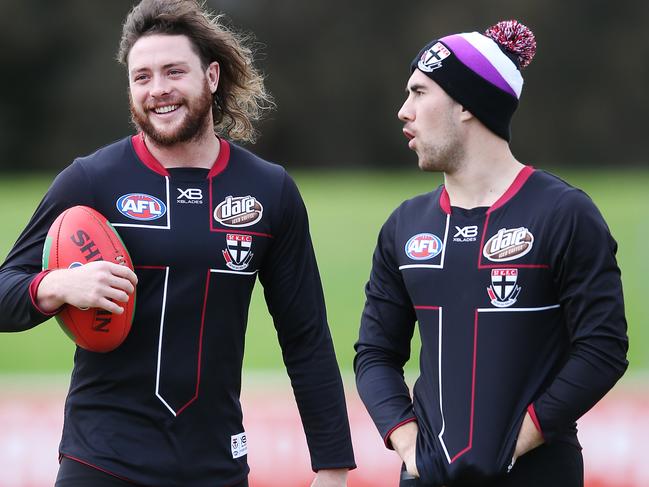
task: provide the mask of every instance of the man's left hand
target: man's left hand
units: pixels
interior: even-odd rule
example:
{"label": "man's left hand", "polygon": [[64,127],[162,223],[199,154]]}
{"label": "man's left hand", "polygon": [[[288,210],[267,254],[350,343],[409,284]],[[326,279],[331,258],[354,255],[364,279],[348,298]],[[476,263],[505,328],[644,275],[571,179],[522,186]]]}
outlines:
{"label": "man's left hand", "polygon": [[318,471],[310,487],[347,487],[347,481],[348,469],[344,469],[323,469]]}

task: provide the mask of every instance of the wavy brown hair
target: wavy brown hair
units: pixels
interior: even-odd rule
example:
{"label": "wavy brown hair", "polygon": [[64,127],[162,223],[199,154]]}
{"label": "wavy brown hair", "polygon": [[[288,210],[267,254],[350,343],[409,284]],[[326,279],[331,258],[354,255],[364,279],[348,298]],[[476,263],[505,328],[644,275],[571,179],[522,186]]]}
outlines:
{"label": "wavy brown hair", "polygon": [[213,112],[215,132],[234,140],[254,142],[257,134],[252,122],[259,120],[265,111],[275,107],[271,96],[266,90],[263,76],[253,65],[253,49],[247,45],[252,41],[251,36],[238,33],[223,25],[223,15],[216,15],[208,11],[203,3],[196,0],[143,0],[129,12],[124,24],[117,59],[123,65],[128,66],[128,56],[132,47],[139,38],[151,34],[183,35],[187,36],[199,57],[204,68],[216,60],[220,66],[220,76],[217,90],[213,95]]}

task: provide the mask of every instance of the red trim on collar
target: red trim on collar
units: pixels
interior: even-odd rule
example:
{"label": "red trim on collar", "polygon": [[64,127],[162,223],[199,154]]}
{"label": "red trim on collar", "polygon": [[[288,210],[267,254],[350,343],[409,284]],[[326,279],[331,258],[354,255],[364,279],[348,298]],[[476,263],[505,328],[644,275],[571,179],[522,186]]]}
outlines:
{"label": "red trim on collar", "polygon": [[511,199],[521,188],[527,180],[535,170],[532,166],[524,166],[520,171],[512,183],[502,196],[487,210],[487,214],[489,214],[497,209],[501,207]]}
{"label": "red trim on collar", "polygon": [[[169,171],[151,154],[144,141],[144,133],[139,133],[131,138],[132,144],[137,156],[143,164],[153,171],[163,176],[169,176]],[[208,174],[206,178],[211,178],[221,173],[228,165],[230,154],[230,146],[228,142],[219,138],[220,147],[219,154]]]}
{"label": "red trim on collar", "polygon": [[445,213],[450,215],[451,211],[450,198],[445,187],[442,187],[442,191],[440,195],[439,203],[441,208]]}
{"label": "red trim on collar", "polygon": [[219,154],[214,164],[210,170],[207,176],[208,179],[212,178],[216,176],[222,172],[227,166],[229,161],[230,155],[230,145],[225,139],[219,138],[220,145],[220,149]]}
{"label": "red trim on collar", "polygon": [[162,165],[150,152],[146,146],[143,133],[139,133],[131,138],[132,144],[137,156],[141,162],[151,170],[163,176],[169,176],[168,171]]}
{"label": "red trim on collar", "polygon": [[[487,214],[491,213],[502,206],[516,194],[535,170],[532,166],[525,166],[520,171],[512,183],[502,196],[487,210]],[[445,187],[442,187],[442,191],[440,195],[439,202],[441,209],[447,214],[451,214],[451,209],[450,198]]]}

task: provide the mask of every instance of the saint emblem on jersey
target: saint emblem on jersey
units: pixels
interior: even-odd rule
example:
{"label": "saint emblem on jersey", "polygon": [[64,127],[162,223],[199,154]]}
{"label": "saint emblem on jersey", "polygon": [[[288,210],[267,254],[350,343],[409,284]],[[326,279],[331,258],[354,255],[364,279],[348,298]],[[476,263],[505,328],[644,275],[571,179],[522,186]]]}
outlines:
{"label": "saint emblem on jersey", "polygon": [[508,307],[515,303],[522,287],[517,286],[518,269],[491,269],[491,285],[487,288],[487,292],[491,300],[491,304],[499,308]]}
{"label": "saint emblem on jersey", "polygon": [[253,256],[251,248],[253,237],[249,235],[231,234],[226,234],[226,249],[222,251],[227,267],[233,270],[240,271],[247,268]]}
{"label": "saint emblem on jersey", "polygon": [[442,250],[443,244],[441,240],[436,235],[429,233],[420,233],[410,238],[405,245],[405,253],[410,259],[417,260],[426,260],[431,259],[439,255]]}
{"label": "saint emblem on jersey", "polygon": [[235,197],[231,196],[227,196],[224,201],[218,204],[214,211],[214,217],[220,224],[230,227],[246,227],[254,224],[261,220],[263,213],[263,205],[253,196],[248,195]]}
{"label": "saint emblem on jersey", "polygon": [[529,253],[533,246],[534,240],[533,234],[526,227],[520,227],[512,229],[501,228],[498,232],[487,241],[483,249],[483,255],[489,260],[495,262],[503,262],[517,259]]}
{"label": "saint emblem on jersey", "polygon": [[143,221],[155,220],[164,216],[167,210],[165,204],[159,199],[151,195],[139,193],[132,193],[121,196],[116,203],[117,208],[121,214],[131,219]]}
{"label": "saint emblem on jersey", "polygon": [[441,67],[442,65],[442,61],[448,57],[452,53],[440,42],[438,42],[424,52],[421,56],[417,67],[424,72],[431,72]]}

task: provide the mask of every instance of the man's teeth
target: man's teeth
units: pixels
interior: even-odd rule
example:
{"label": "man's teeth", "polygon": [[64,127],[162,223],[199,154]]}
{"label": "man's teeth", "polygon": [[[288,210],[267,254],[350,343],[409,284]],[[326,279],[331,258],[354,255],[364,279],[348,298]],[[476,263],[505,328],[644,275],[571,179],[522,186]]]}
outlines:
{"label": "man's teeth", "polygon": [[154,109],[155,113],[160,114],[168,113],[175,110],[180,106],[178,105],[171,105],[169,106],[159,107]]}

